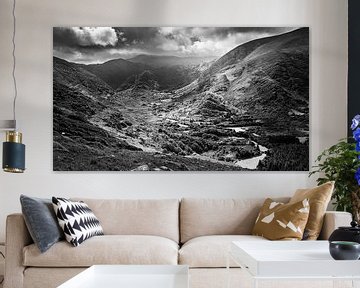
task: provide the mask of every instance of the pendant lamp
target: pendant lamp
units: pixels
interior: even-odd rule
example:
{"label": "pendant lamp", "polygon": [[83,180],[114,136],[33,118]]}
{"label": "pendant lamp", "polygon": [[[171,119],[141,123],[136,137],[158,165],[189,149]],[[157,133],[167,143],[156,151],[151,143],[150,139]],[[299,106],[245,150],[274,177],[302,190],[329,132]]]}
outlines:
{"label": "pendant lamp", "polygon": [[3,143],[3,154],[2,167],[5,172],[16,173],[23,173],[25,169],[25,146],[22,142],[22,133],[17,131],[16,118],[16,108],[17,90],[17,86],[15,74],[16,64],[15,48],[16,48],[15,42],[16,30],[16,17],[15,12],[16,4],[16,0],[13,0],[13,7],[12,11],[13,21],[12,51],[13,63],[12,75],[14,87],[13,112],[13,120],[4,120],[0,121],[0,130],[6,131],[6,139]]}

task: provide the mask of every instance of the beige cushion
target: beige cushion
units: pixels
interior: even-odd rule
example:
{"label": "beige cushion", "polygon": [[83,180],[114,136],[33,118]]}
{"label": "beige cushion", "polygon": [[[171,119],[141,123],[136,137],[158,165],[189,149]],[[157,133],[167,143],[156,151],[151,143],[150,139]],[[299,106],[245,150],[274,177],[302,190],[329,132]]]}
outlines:
{"label": "beige cushion", "polygon": [[[189,265],[191,267],[203,268],[206,267],[226,267],[227,259],[228,252],[232,241],[269,241],[259,236],[243,235],[218,235],[216,236],[203,236],[192,239],[185,243],[179,251],[179,264],[185,265]],[[239,267],[231,260],[230,265],[232,267]]]}
{"label": "beige cushion", "polygon": [[252,234],[255,235],[262,236],[270,240],[285,240],[289,239],[294,240],[301,240],[303,236],[304,231],[309,215],[309,203],[307,199],[294,203],[290,203],[286,204],[272,200],[271,198],[266,199],[257,219]]}
{"label": "beige cushion", "polygon": [[[254,287],[251,282],[252,278],[250,278],[248,272],[243,269],[237,268],[233,268],[228,270],[223,268],[198,268],[194,269],[189,269],[189,287],[194,288],[225,288],[229,287],[234,288],[239,288]],[[269,288],[271,287],[264,287],[263,284],[268,281],[262,281],[260,288]],[[280,288],[278,284],[275,288]],[[228,286],[228,281],[231,283]]]}
{"label": "beige cushion", "polygon": [[50,267],[86,267],[97,264],[166,264],[177,265],[178,256],[178,244],[167,238],[157,236],[123,235],[118,236],[114,235],[107,235],[103,236],[97,236],[85,241],[82,245],[75,247],[65,241],[58,242],[50,249],[45,253],[41,254],[37,247],[33,244],[25,247],[23,251],[23,261],[25,266]]}
{"label": "beige cushion", "polygon": [[85,270],[88,267],[74,268],[57,268],[59,267],[51,268],[45,268],[29,267],[24,272],[24,284],[21,288],[55,288],[61,285],[61,284]]}
{"label": "beige cushion", "polygon": [[[180,211],[180,224],[181,242],[184,243],[189,240],[196,237],[208,235],[247,235],[251,234],[252,229],[261,206],[262,206],[264,199],[201,199],[185,198],[181,200]],[[289,199],[279,199],[286,202]]]}
{"label": "beige cushion", "polygon": [[246,269],[234,268],[228,270],[223,268],[198,268],[198,269],[189,269],[189,276],[190,283],[189,287],[194,288],[227,288],[225,287],[238,288],[256,287],[267,288],[324,288],[337,287],[348,288],[353,287],[352,281],[347,279],[343,280],[321,279],[308,279],[304,277],[300,279],[283,278],[283,279],[270,278],[266,279],[259,279],[258,284],[255,284],[253,278]]}
{"label": "beige cushion", "polygon": [[139,200],[109,199],[97,199],[75,198],[77,201],[82,200],[87,204],[99,220],[106,235],[153,235],[165,237],[179,243],[179,224],[178,219],[179,203],[179,199],[143,199]]}
{"label": "beige cushion", "polygon": [[309,199],[310,207],[310,212],[308,220],[305,229],[307,236],[306,240],[316,240],[319,236],[322,228],[324,216],[328,205],[331,199],[332,194],[334,187],[334,183],[335,182],[331,181],[314,188],[308,189],[298,189],[290,200],[290,203],[294,203],[302,200],[306,198]]}

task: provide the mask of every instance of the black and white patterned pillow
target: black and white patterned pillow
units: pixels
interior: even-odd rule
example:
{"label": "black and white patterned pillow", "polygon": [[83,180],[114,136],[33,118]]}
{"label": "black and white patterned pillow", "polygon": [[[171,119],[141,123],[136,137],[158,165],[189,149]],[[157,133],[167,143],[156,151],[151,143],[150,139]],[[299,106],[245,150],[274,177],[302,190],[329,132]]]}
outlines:
{"label": "black and white patterned pillow", "polygon": [[99,221],[91,210],[86,203],[82,202],[76,202],[63,198],[56,197],[52,197],[52,201],[56,216],[58,220],[60,226],[63,230],[67,241],[75,246],[78,246],[87,239],[99,235],[104,235],[103,230],[101,226]]}

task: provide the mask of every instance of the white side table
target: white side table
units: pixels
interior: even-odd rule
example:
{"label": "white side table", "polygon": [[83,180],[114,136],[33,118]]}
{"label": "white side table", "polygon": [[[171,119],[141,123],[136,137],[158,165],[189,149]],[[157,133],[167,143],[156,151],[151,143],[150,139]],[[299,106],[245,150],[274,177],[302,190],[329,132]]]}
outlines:
{"label": "white side table", "polygon": [[189,288],[189,279],[188,266],[182,265],[94,265],[57,287],[60,288],[97,288],[101,287],[108,288],[179,288]]}
{"label": "white side table", "polygon": [[[328,249],[328,241],[289,241],[239,242],[232,242],[229,255],[242,269],[246,270],[250,280],[249,287],[258,288],[261,283],[272,282],[277,284],[269,287],[309,287],[309,285],[315,285],[312,287],[353,287],[360,288],[360,260],[348,261],[337,261],[332,259]],[[295,283],[301,283],[296,286]],[[307,285],[303,285],[306,281]]]}

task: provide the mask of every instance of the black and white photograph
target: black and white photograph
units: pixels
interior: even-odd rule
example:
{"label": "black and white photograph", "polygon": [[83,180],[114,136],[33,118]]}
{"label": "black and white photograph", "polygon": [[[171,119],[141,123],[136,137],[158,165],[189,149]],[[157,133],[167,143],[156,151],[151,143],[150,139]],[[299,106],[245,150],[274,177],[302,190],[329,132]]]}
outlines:
{"label": "black and white photograph", "polygon": [[309,171],[309,27],[53,27],[53,171]]}

